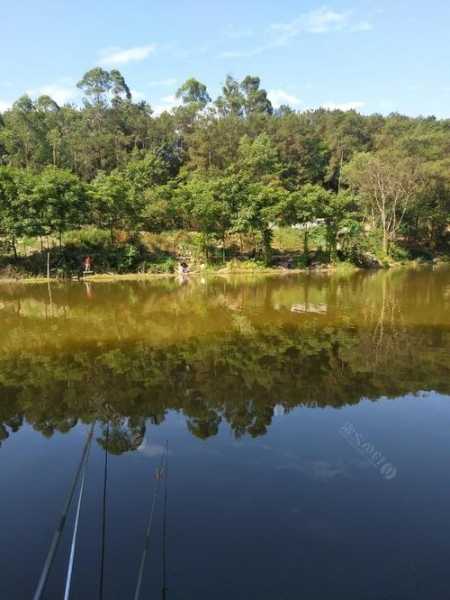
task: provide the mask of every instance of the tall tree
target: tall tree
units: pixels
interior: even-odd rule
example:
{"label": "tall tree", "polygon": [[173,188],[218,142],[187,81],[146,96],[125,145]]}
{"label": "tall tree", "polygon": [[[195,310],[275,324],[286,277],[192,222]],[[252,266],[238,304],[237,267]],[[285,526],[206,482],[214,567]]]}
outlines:
{"label": "tall tree", "polygon": [[200,108],[204,108],[211,100],[211,99],[207,91],[207,86],[194,78],[190,78],[177,90],[176,97],[181,99],[184,104],[196,104]]}
{"label": "tall tree", "polygon": [[373,225],[380,227],[382,234],[382,249],[385,254],[389,254],[390,244],[396,240],[407,210],[415,198],[422,175],[418,161],[414,158],[400,158],[394,153],[375,154],[358,153],[345,169],[344,174],[351,187],[358,193],[361,203]]}
{"label": "tall tree", "polygon": [[259,86],[261,82],[259,77],[247,75],[240,84],[240,88],[242,91],[244,99],[244,105],[245,113],[249,115],[261,113],[265,113],[271,115],[273,112],[273,108],[266,91]]}
{"label": "tall tree", "polygon": [[46,234],[57,234],[60,246],[62,242],[62,235],[66,230],[76,228],[85,222],[88,218],[85,191],[84,187],[76,175],[68,171],[48,166],[38,177],[34,192],[35,211],[39,214],[40,221],[46,229]]}
{"label": "tall tree", "polygon": [[239,82],[234,79],[230,74],[226,78],[222,91],[222,95],[217,98],[215,103],[219,113],[223,116],[232,115],[241,117],[244,112],[244,107],[245,99],[240,87]]}

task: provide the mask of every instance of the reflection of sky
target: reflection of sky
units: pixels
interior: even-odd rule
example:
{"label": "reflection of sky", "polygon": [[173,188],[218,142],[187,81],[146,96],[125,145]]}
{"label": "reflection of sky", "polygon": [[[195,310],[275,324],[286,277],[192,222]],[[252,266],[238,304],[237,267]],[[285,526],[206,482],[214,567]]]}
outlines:
{"label": "reflection of sky", "polygon": [[[153,457],[160,456],[164,453],[165,449],[163,445],[151,443],[152,442],[148,439],[149,437],[147,433],[143,439],[142,443],[137,449],[138,452],[144,456],[152,458]],[[168,452],[171,453],[171,451]]]}
{"label": "reflection of sky", "polygon": [[[421,590],[427,588],[427,600],[442,600],[447,578],[447,549],[450,537],[448,468],[450,453],[450,397],[431,394],[368,402],[340,409],[296,409],[273,422],[266,436],[253,439],[249,435],[236,440],[225,423],[217,435],[202,441],[191,434],[179,413],[169,413],[165,422],[157,426],[147,421],[146,435],[138,451],[108,458],[107,598],[128,598],[134,586],[155,481],[154,474],[167,439],[171,449],[168,484],[168,546],[169,586],[175,598],[246,598],[271,599],[280,597],[276,590],[283,590],[286,598],[298,598],[300,575],[303,597],[324,600],[334,597],[359,600],[382,598],[387,589],[394,597],[422,600]],[[29,598],[81,452],[88,426],[80,425],[67,434],[55,434],[48,440],[26,424],[18,433],[11,434],[0,450],[1,481],[0,509],[4,523],[0,548],[0,598]],[[91,598],[97,569],[104,453],[94,441],[90,460],[85,500],[81,515],[79,545],[74,575],[74,597]],[[388,482],[366,464],[338,432],[349,421],[399,468],[397,478]],[[149,595],[159,593],[161,501],[158,503],[146,585]],[[72,521],[70,516],[49,589],[49,598],[60,597]]]}

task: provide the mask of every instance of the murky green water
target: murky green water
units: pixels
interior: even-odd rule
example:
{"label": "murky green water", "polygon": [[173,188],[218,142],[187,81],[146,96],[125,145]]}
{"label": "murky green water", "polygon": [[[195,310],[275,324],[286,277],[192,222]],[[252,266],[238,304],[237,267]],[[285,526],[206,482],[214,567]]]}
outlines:
{"label": "murky green water", "polygon": [[[0,286],[0,507],[3,520],[0,549],[0,598],[31,599],[91,423],[96,423],[81,511],[72,585],[72,598],[99,598],[105,445],[108,449],[104,583],[104,599],[133,599],[158,466],[167,440],[169,444],[169,475],[161,484],[144,576],[142,597],[162,597],[162,554],[165,545],[167,599],[396,599],[442,599],[448,596],[448,559],[450,548],[450,269],[431,270],[260,278],[161,280],[151,282],[24,286]],[[70,513],[47,586],[45,598],[62,598],[73,527],[75,505]],[[167,535],[162,540],[163,490],[167,483]]]}

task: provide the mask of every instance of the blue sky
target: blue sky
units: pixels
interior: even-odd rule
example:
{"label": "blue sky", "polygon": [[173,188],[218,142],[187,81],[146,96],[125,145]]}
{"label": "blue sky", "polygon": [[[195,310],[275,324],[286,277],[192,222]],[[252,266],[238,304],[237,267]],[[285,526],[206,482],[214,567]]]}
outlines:
{"label": "blue sky", "polygon": [[94,1],[18,0],[2,6],[2,34],[0,38],[0,110],[4,110],[17,97],[26,92],[33,96],[48,92],[59,102],[80,102],[75,84],[86,70],[97,65],[121,70],[137,99],[146,98],[158,112],[173,105],[176,88],[191,75],[206,83],[212,96],[216,96],[227,73],[239,78],[249,74],[259,75],[274,104],[288,103],[298,110],[320,106],[349,108],[354,107],[364,113],[397,111],[412,115],[424,114],[450,118],[450,3],[446,0],[337,1],[253,0],[164,0],[100,0]]}

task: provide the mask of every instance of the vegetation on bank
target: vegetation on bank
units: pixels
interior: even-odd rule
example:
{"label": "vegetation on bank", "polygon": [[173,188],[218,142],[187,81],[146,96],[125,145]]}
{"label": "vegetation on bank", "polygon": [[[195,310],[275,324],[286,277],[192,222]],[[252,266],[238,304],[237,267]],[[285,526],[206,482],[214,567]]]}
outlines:
{"label": "vegetation on bank", "polygon": [[48,257],[52,274],[61,275],[77,272],[84,256],[92,255],[96,272],[172,272],[180,257],[199,264],[215,265],[232,260],[275,266],[302,267],[345,260],[359,266],[378,266],[396,261],[445,255],[449,249],[450,195],[450,121],[430,118],[410,118],[396,114],[363,116],[358,113],[322,110],[296,112],[285,106],[274,110],[258,77],[247,76],[241,83],[228,76],[221,94],[213,103],[204,84],[191,78],[177,91],[181,106],[156,116],[146,102],[134,102],[128,86],[120,72],[94,68],[78,82],[85,95],[82,108],[71,105],[60,106],[47,95],[33,101],[25,95],[0,117],[0,267],[5,273],[45,275]]}

